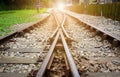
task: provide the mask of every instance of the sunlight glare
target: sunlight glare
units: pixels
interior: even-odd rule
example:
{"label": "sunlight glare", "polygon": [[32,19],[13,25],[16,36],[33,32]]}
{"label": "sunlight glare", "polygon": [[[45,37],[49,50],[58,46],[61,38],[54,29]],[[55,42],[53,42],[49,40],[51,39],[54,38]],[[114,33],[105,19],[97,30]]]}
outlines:
{"label": "sunlight glare", "polygon": [[62,3],[58,3],[57,7],[58,7],[59,10],[63,10],[64,8],[64,4]]}

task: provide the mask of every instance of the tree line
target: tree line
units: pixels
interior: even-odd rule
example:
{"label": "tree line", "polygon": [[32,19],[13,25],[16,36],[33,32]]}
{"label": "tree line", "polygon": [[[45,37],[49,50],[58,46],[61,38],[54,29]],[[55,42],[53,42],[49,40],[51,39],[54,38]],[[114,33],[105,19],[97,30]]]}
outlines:
{"label": "tree line", "polygon": [[36,7],[36,5],[38,5],[39,3],[40,7],[51,7],[55,5],[56,3],[61,2],[66,3],[72,1],[72,3],[77,3],[80,1],[78,0],[0,0],[0,10],[4,10],[7,9],[5,10],[18,9],[32,9]]}
{"label": "tree line", "polygon": [[24,9],[35,8],[36,5],[39,4],[41,8],[42,7],[49,7],[50,5],[50,0],[0,0],[0,7],[1,11],[3,8],[3,10],[6,9]]}
{"label": "tree line", "polygon": [[69,9],[69,10],[83,14],[87,14],[97,16],[103,16],[107,18],[110,18],[114,20],[120,21],[120,3],[118,2],[119,3],[115,3],[103,4],[93,4],[87,5],[85,8],[85,5],[76,5],[68,7],[65,9]]}

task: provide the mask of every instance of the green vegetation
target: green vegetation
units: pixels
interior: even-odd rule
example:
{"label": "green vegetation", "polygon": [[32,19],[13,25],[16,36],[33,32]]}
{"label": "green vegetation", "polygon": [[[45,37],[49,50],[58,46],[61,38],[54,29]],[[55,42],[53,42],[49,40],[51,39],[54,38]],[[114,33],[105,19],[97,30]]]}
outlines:
{"label": "green vegetation", "polygon": [[42,7],[49,7],[53,1],[51,0],[0,0],[0,10],[10,10],[23,9],[32,9],[36,8],[36,5],[39,4],[41,8]]}
{"label": "green vegetation", "polygon": [[46,10],[47,9],[43,8],[41,10],[40,8],[40,13],[39,12],[38,14],[36,10],[19,10],[5,11],[0,11],[0,36],[5,35],[7,33],[11,32],[11,30],[9,30],[10,26],[12,26],[16,24],[24,23],[36,21],[40,20],[40,19],[33,16],[40,14],[45,12]]}
{"label": "green vegetation", "polygon": [[101,12],[102,12],[102,16],[106,17],[107,18],[111,18],[111,19],[120,21],[120,3],[114,3],[110,4],[91,4],[86,6],[86,9],[84,5],[76,5],[69,7],[66,8],[69,9],[69,10],[83,14],[87,14],[97,16],[101,16]]}

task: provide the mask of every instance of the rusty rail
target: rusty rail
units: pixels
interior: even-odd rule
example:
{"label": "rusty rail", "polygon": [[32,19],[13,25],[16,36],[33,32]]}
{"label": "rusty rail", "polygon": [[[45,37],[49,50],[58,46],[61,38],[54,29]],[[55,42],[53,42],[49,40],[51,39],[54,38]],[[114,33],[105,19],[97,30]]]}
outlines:
{"label": "rusty rail", "polygon": [[63,17],[64,15],[63,21],[61,25],[60,24],[58,21],[57,17],[54,15],[54,17],[59,28],[60,27],[61,27],[63,32],[68,39],[70,39],[70,38],[65,30],[63,26],[66,20],[66,17],[64,13]]}
{"label": "rusty rail", "polygon": [[44,60],[42,65],[41,66],[41,67],[36,76],[37,77],[43,77],[45,71],[47,67],[47,65],[53,52],[53,51],[58,40],[59,34],[60,36],[59,31],[56,36],[54,41],[53,42],[47,55],[45,58],[45,60]]}
{"label": "rusty rail", "polygon": [[68,40],[69,39],[70,39],[68,35],[63,26],[65,22],[66,18],[64,14],[64,18],[62,24],[60,25],[56,16],[55,15],[55,14],[52,15],[54,16],[57,26],[57,27],[53,34],[52,34],[51,38],[54,38],[55,34],[56,36],[48,52],[48,53],[43,62],[40,69],[39,70],[36,76],[37,77],[43,77],[46,70],[48,66],[51,67],[47,64],[49,64],[50,61],[51,63],[51,57],[55,48],[56,45],[59,38],[60,36],[61,40],[61,41],[64,47],[65,53],[64,57],[65,55],[66,57],[67,62],[68,60],[68,64],[70,68],[71,72],[73,76],[74,77],[80,77],[79,73],[73,59],[71,53],[70,52],[67,44],[64,36],[66,36]]}
{"label": "rusty rail", "polygon": [[65,38],[61,30],[60,33],[64,47],[65,51],[69,64],[70,68],[71,68],[72,74],[74,77],[80,77],[80,75],[79,74],[76,66],[73,59],[68,47],[67,42],[66,44]]}

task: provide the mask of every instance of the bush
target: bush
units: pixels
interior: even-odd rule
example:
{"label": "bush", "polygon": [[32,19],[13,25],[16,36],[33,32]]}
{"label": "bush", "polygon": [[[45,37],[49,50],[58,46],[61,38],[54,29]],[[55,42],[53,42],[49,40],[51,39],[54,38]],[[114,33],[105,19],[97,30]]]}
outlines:
{"label": "bush", "polygon": [[102,11],[102,15],[107,18],[111,18],[111,19],[120,21],[120,3],[113,3],[109,4],[91,4],[86,6],[86,7],[83,5],[74,5],[66,8],[72,11],[77,12],[82,14],[82,13],[96,16],[100,16]]}

